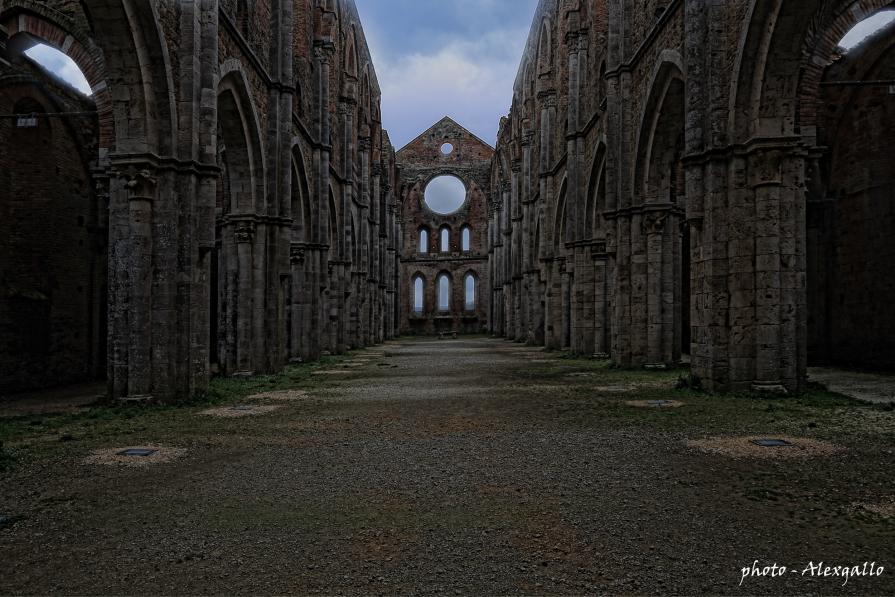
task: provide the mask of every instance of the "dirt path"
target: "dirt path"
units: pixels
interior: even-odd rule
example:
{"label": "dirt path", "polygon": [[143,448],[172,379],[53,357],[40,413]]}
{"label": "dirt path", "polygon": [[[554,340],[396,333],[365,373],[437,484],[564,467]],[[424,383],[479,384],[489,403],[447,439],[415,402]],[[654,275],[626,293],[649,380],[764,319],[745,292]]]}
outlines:
{"label": "dirt path", "polygon": [[[676,372],[625,372],[496,340],[401,341],[357,353],[292,382],[307,392],[270,413],[224,418],[200,415],[208,405],[153,411],[121,419],[73,419],[42,433],[25,433],[32,420],[18,420],[6,436],[19,455],[16,465],[0,479],[0,513],[21,516],[14,524],[0,525],[0,594],[461,593],[482,594],[581,593],[895,594],[895,523],[859,504],[885,504],[892,498],[893,412],[825,396],[777,401],[712,397],[673,390]],[[818,437],[844,447],[834,455],[802,460],[736,459],[694,450],[687,440],[746,432]],[[887,567],[881,578],[838,579],[787,574],[782,578],[750,578],[740,588],[741,568],[757,560],[802,569],[811,561],[839,565],[874,561]],[[168,462],[142,467],[90,464],[84,460],[94,449],[156,444],[184,450]],[[628,400],[680,399],[681,408],[633,408]],[[254,404],[247,396],[223,404]],[[289,384],[273,379],[269,389]]]}

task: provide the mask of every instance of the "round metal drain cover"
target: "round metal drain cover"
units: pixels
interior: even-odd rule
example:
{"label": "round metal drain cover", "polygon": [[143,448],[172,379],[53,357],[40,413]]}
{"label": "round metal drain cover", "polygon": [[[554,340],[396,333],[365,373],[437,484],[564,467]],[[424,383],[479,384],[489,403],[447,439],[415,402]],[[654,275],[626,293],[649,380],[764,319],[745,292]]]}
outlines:
{"label": "round metal drain cover", "polygon": [[785,440],[779,439],[755,439],[750,442],[761,447],[783,447],[792,446],[793,444]]}
{"label": "round metal drain cover", "polygon": [[131,448],[120,451],[116,454],[120,456],[135,457],[146,457],[156,453],[158,450],[154,449],[144,448]]}

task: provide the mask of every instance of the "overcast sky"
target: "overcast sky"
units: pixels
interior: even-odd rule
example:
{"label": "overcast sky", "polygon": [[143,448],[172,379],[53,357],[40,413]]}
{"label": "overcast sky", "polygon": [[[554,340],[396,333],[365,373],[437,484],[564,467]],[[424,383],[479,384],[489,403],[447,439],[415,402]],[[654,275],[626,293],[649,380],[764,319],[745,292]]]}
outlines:
{"label": "overcast sky", "polygon": [[445,116],[449,116],[491,145],[495,144],[500,117],[506,115],[510,107],[513,85],[538,0],[355,0],[358,8],[382,92],[383,125],[388,131],[393,144],[398,150]]}

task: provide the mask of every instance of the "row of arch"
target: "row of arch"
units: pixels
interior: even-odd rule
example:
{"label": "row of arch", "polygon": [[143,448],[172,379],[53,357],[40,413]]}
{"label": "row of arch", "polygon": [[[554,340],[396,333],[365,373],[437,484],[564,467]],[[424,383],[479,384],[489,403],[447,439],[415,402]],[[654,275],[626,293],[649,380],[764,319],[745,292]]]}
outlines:
{"label": "row of arch", "polygon": [[[448,313],[452,311],[453,289],[453,276],[447,271],[439,273],[436,277],[434,288],[434,304],[438,313]],[[412,279],[410,300],[412,307],[411,312],[415,315],[421,315],[427,312],[426,287],[426,278],[422,273],[416,273]],[[463,276],[462,295],[463,309],[468,312],[474,312],[477,307],[477,294],[478,278],[475,273],[470,271]]]}
{"label": "row of arch", "polygon": [[[400,304],[396,293],[398,224],[394,202],[394,154],[379,121],[379,92],[352,3],[341,0],[304,1],[287,10],[262,11],[258,1],[184,5],[172,19],[165,4],[127,0],[46,1],[10,0],[0,3],[0,80],[6,92],[12,81],[24,81],[32,66],[20,58],[34,43],[43,43],[70,56],[85,76],[94,95],[83,99],[82,117],[52,117],[94,139],[82,142],[85,200],[84,210],[100,217],[71,217],[74,230],[57,230],[52,236],[87,244],[78,228],[90,228],[89,247],[97,246],[97,280],[64,282],[65,293],[89,292],[99,297],[81,318],[92,317],[90,342],[109,345],[84,367],[69,359],[68,370],[90,369],[79,379],[29,375],[39,385],[107,377],[111,396],[175,400],[201,389],[214,371],[226,374],[277,370],[290,359],[304,359],[380,341],[394,333]],[[17,143],[22,134],[35,143],[64,145],[57,122],[41,115],[38,127],[13,131],[1,126],[2,143]],[[2,173],[25,185],[29,179],[27,164],[3,164]],[[63,109],[17,102],[2,112],[67,112]],[[2,298],[0,328],[5,329],[5,314],[27,308]],[[8,236],[3,240],[5,256],[42,255],[12,246]],[[37,184],[17,194],[44,204]],[[39,77],[28,85],[54,88],[56,81]],[[270,18],[271,35],[257,35],[264,18]],[[313,46],[321,51],[306,55],[294,53],[294,48]],[[24,296],[51,297],[22,284]],[[7,362],[3,352],[0,385],[6,386]],[[268,64],[252,54],[282,56]],[[67,269],[74,273],[87,266],[74,262]],[[66,259],[81,252],[57,250]],[[174,82],[187,95],[174,97]],[[70,205],[53,209],[68,215]],[[49,166],[43,178],[54,180]],[[305,97],[301,88],[316,90]]]}
{"label": "row of arch", "polygon": [[[447,224],[439,228],[438,241],[438,252],[443,253],[451,253],[451,228]],[[418,229],[418,252],[421,254],[427,254],[431,252],[429,233],[429,228],[421,225]],[[460,251],[465,253],[472,251],[472,228],[468,225],[463,224],[460,229]]]}
{"label": "row of arch", "polygon": [[[638,53],[625,56],[626,44],[611,37],[640,24],[613,22],[628,15],[609,1],[576,5],[574,20],[561,2],[543,2],[519,73],[512,110],[502,126],[492,173],[493,202],[489,229],[490,329],[518,340],[611,357],[623,365],[673,365],[690,353],[694,372],[715,389],[778,387],[793,390],[803,387],[807,363],[860,358],[863,365],[895,366],[890,338],[895,321],[866,296],[881,296],[894,280],[879,256],[893,254],[891,236],[881,232],[890,221],[885,192],[891,194],[893,161],[885,157],[881,137],[895,125],[884,98],[894,36],[891,28],[850,52],[836,45],[860,21],[894,5],[888,0],[749,2],[738,43],[729,53],[737,56],[733,70],[688,32],[709,31],[731,17],[732,5],[705,14],[685,3],[673,3],[652,26],[656,29]],[[686,18],[700,26],[677,27]]]}

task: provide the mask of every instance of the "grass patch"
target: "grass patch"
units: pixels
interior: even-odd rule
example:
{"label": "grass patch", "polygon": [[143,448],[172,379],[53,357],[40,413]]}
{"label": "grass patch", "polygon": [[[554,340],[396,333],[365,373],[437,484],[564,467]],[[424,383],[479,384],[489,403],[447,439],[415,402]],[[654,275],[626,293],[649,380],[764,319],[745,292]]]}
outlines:
{"label": "grass patch", "polygon": [[216,423],[196,417],[197,410],[213,406],[237,403],[254,394],[275,390],[298,389],[311,389],[322,383],[310,374],[317,368],[335,364],[352,356],[348,354],[323,358],[315,362],[288,366],[281,373],[243,378],[214,378],[209,384],[208,388],[192,397],[171,405],[97,404],[76,412],[30,415],[0,418],[0,444],[7,447],[0,451],[0,472],[9,471],[16,462],[71,451],[72,444],[84,447],[119,442],[137,441],[148,435],[167,441],[200,436],[208,432]]}
{"label": "grass patch", "polygon": [[[895,419],[888,414],[889,406],[860,402],[829,391],[815,388],[797,396],[780,396],[770,397],[748,394],[714,395],[687,388],[646,386],[627,393],[610,393],[594,391],[613,378],[610,374],[575,386],[562,406],[561,417],[571,423],[592,427],[627,425],[665,431],[705,435],[735,433],[786,433],[830,439],[860,436],[867,438],[875,436],[888,441],[895,440]],[[677,409],[638,409],[625,405],[626,400],[657,400],[661,399],[682,401],[686,405]]]}

